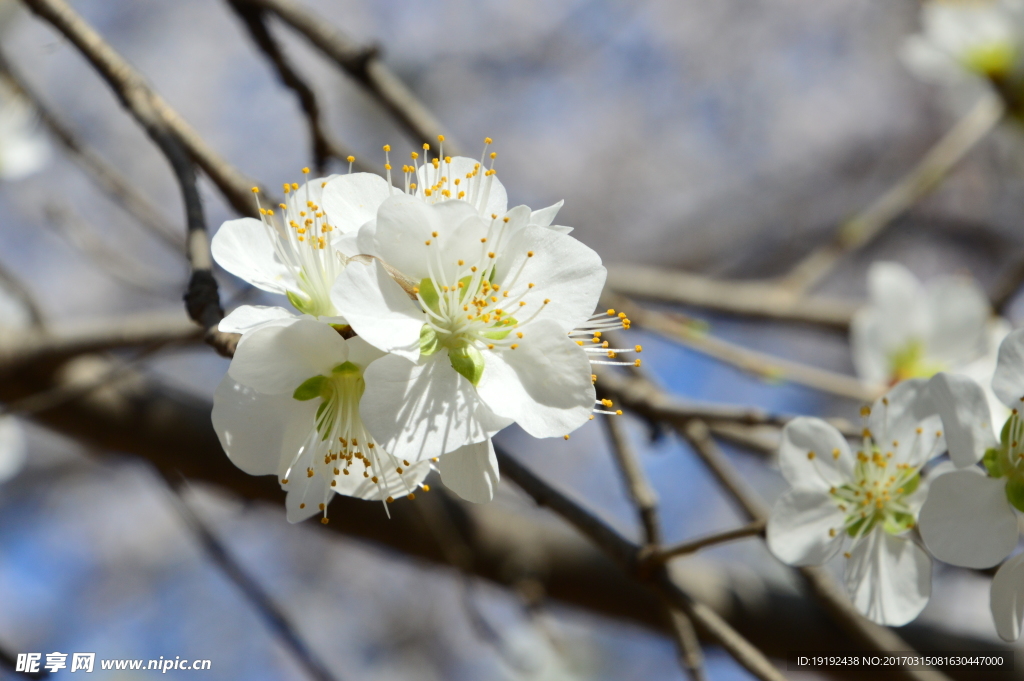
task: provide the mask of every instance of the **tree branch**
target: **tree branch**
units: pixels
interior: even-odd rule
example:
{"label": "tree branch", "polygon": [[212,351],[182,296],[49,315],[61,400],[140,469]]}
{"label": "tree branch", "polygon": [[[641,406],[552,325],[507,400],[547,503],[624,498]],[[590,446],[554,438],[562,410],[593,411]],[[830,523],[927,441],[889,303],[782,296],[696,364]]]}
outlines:
{"label": "tree branch", "polygon": [[746,317],[817,325],[846,332],[859,303],[848,301],[798,295],[771,282],[759,281],[725,281],[712,279],[694,274],[639,265],[613,265],[608,267],[607,289],[626,296],[683,304]]}
{"label": "tree branch", "polygon": [[988,94],[979,101],[966,116],[941,138],[907,175],[857,215],[843,224],[831,242],[813,251],[800,261],[790,272],[776,283],[798,294],[807,291],[822,279],[844,255],[862,247],[876,237],[893,221],[934,189],[956,164],[960,162],[1002,119],[1005,110],[1002,100],[994,94]]}
{"label": "tree branch", "polygon": [[677,544],[673,546],[661,549],[651,556],[651,560],[657,562],[665,562],[673,558],[695,552],[702,548],[742,538],[763,535],[766,524],[766,520],[757,520],[742,527]]}
{"label": "tree branch", "polygon": [[[326,171],[327,162],[331,158],[346,162],[349,157],[354,157],[353,152],[335,139],[325,130],[321,117],[321,109],[316,95],[312,88],[291,65],[280,46],[271,33],[266,22],[264,9],[253,5],[246,0],[226,0],[230,6],[243,22],[253,41],[274,67],[282,83],[294,92],[304,113],[310,137],[311,152],[314,166],[320,175]],[[369,167],[358,159],[353,162],[355,168],[361,171],[370,171]]]}
{"label": "tree branch", "polygon": [[[274,13],[283,21],[304,36],[374,97],[414,140],[434,145],[439,135],[444,133],[436,117],[416,95],[380,60],[380,48],[362,46],[310,10],[294,0],[243,0],[250,4]],[[445,142],[447,155],[454,156],[460,155],[458,147],[447,135]]]}
{"label": "tree branch", "polygon": [[64,0],[21,0],[27,7],[62,33],[82,54],[108,83],[123,105],[158,143],[154,133],[172,135],[210,178],[233,207],[243,215],[256,215],[251,193],[254,182],[239,172],[209,147],[189,124],[157,94],[150,88],[143,77],[120,55]]}

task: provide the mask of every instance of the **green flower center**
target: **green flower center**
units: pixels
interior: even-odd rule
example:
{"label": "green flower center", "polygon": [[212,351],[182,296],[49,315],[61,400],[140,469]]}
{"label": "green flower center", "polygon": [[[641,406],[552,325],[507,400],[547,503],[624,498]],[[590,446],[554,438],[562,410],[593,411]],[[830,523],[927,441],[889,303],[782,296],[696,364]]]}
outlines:
{"label": "green flower center", "polygon": [[907,503],[907,497],[917,491],[920,481],[918,468],[905,464],[892,464],[893,451],[883,452],[877,445],[867,441],[870,446],[870,456],[863,451],[857,452],[857,462],[854,467],[852,482],[831,489],[830,494],[840,510],[846,514],[844,528],[851,537],[858,538],[864,536],[878,525],[891,534],[900,534],[914,526],[915,521],[912,509]]}
{"label": "green flower center", "polygon": [[988,449],[983,457],[982,462],[991,478],[1007,478],[1006,493],[1009,502],[1019,510],[1024,511],[1024,422],[1015,408],[1002,430],[998,447]]}
{"label": "green flower center", "polygon": [[918,339],[913,339],[901,348],[890,354],[889,359],[890,375],[893,384],[913,378],[929,378],[943,370],[944,366],[940,363],[929,359],[926,355],[925,343]]}

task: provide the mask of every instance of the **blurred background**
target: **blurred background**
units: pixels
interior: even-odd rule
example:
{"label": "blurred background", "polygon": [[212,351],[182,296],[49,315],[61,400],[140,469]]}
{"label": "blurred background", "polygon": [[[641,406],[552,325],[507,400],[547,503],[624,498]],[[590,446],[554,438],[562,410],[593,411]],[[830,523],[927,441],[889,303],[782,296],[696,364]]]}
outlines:
{"label": "blurred background", "polygon": [[[493,0],[304,0],[308,6],[361,43],[380,45],[383,59],[436,114],[447,134],[472,156],[491,135],[510,202],[538,208],[565,199],[559,220],[612,265],[643,264],[738,280],[780,275],[900,178],[973,104],[981,89],[924,84],[912,76],[897,57],[903,40],[918,29],[918,2],[772,0],[699,2],[583,0],[500,2]],[[304,679],[308,676],[184,524],[168,488],[148,464],[126,452],[96,451],[23,419],[25,464],[0,486],[0,642],[13,652],[92,651],[100,658],[209,658],[208,679]],[[282,505],[249,504],[212,486],[193,484],[185,494],[228,549],[292,619],[305,642],[339,679],[682,679],[673,643],[665,634],[479,580],[310,525],[288,526]],[[226,3],[207,0],[76,0],[73,5],[227,161],[271,188],[297,179],[312,160],[301,110]],[[184,315],[181,295],[189,270],[182,254],[138,227],[51,141],[44,168],[0,183],[0,262],[28,285],[53,328],[145,310]],[[975,147],[936,190],[867,247],[840,262],[816,291],[855,303],[865,299],[865,268],[877,259],[901,261],[925,281],[943,273],[968,272],[990,288],[1020,254],[1024,146],[1019,129],[1005,123]],[[162,156],[78,52],[50,28],[22,10],[10,16],[0,43],[11,64],[81,139],[120,170],[169,222],[183,229],[179,190]],[[859,402],[756,377],[634,327],[629,342],[643,343],[647,374],[678,397],[856,419]],[[667,542],[676,542],[746,522],[682,441],[628,415],[622,419],[660,498]],[[500,436],[517,456],[629,537],[639,537],[635,516],[610,457],[601,424],[594,421],[567,441],[536,441],[514,430]],[[321,97],[325,125],[364,162],[382,168],[381,144],[390,143],[400,159],[417,147],[354,82],[278,21],[270,24],[288,55]],[[755,538],[682,559],[708,597],[725,592],[749,605],[799,595],[798,583]],[[844,374],[854,371],[845,332],[750,320],[679,308],[700,318],[717,337]],[[995,645],[986,576],[935,564],[933,598],[916,625]],[[228,365],[204,345],[163,349],[139,365],[166,385],[208,400]],[[732,461],[769,502],[785,488],[767,456],[727,447]],[[210,184],[202,187],[210,230],[237,215]],[[705,647],[712,679],[752,678],[724,653]],[[279,304],[272,296],[244,294],[240,282],[221,271],[222,300]],[[496,505],[534,514],[521,492],[503,483]],[[0,337],[24,326],[16,305],[0,308]],[[98,678],[147,678],[148,672],[96,673]]]}

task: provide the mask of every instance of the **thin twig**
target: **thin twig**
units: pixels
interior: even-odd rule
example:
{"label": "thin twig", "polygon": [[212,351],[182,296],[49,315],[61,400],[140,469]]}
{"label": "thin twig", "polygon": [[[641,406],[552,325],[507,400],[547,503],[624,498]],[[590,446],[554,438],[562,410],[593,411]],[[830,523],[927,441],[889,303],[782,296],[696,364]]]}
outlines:
{"label": "thin twig", "polygon": [[[347,162],[348,157],[354,157],[353,153],[327,132],[323,125],[320,106],[316,95],[312,88],[291,65],[280,46],[271,33],[266,22],[265,10],[244,0],[226,0],[243,22],[253,41],[275,68],[282,83],[294,92],[306,118],[314,166],[319,174],[324,174],[329,158]],[[370,167],[357,159],[352,165],[362,171],[368,171]]]}
{"label": "thin twig", "polygon": [[[657,505],[657,495],[644,472],[636,452],[630,441],[620,418],[610,417],[603,420],[610,439],[611,449],[622,477],[626,483],[627,491],[638,513],[644,532],[644,551],[658,553],[662,538],[660,516]],[[686,614],[671,607],[666,607],[675,641],[680,654],[680,663],[693,681],[702,681],[706,678],[703,662],[703,655],[691,620]]]}
{"label": "thin twig", "polygon": [[[793,416],[768,412],[757,407],[720,404],[698,403],[683,401],[667,393],[651,382],[641,377],[625,375],[593,367],[598,379],[596,384],[599,396],[612,399],[615,404],[626,408],[652,422],[664,422],[676,425],[683,424],[692,419],[699,419],[714,424],[721,422],[751,426],[784,426]],[[859,437],[862,431],[846,419],[826,417],[827,421],[848,437]]]}
{"label": "thin twig", "polygon": [[153,235],[169,246],[177,253],[184,248],[184,237],[178,229],[174,228],[128,180],[94,151],[85,146],[65,123],[44,103],[42,99],[12,67],[4,55],[0,52],[0,78],[15,91],[30,101],[42,122],[67,153],[103,191]]}
{"label": "thin twig", "polygon": [[[251,4],[272,12],[298,32],[304,35],[320,50],[373,96],[384,108],[417,142],[435,144],[439,135],[445,133],[435,116],[416,96],[380,59],[380,48],[362,46],[310,10],[294,0],[244,0]],[[458,147],[450,136],[446,136],[444,144],[448,155],[459,156]]]}
{"label": "thin twig", "polygon": [[[857,610],[830,576],[820,568],[799,566],[798,570],[815,598],[845,631],[872,649],[882,652],[909,651],[913,649],[891,630],[876,624],[867,619]],[[715,443],[706,425],[698,420],[692,420],[679,430],[708,468],[752,521],[767,522],[769,507],[748,484],[731,464]],[[933,669],[919,670],[907,667],[894,668],[906,679],[936,681],[949,680],[944,674]]]}
{"label": "thin twig", "polygon": [[171,493],[172,502],[184,523],[225,577],[237,586],[246,600],[260,616],[273,634],[278,637],[311,678],[320,681],[336,681],[337,677],[329,671],[302,639],[295,626],[259,583],[246,571],[183,496],[181,486],[185,480],[177,480],[170,476],[163,476]]}
{"label": "thin twig", "polygon": [[0,287],[19,302],[27,315],[31,326],[38,330],[45,326],[45,319],[41,308],[29,288],[19,277],[0,261]]}
{"label": "thin twig", "polygon": [[734,315],[778,321],[810,324],[846,332],[859,303],[852,301],[795,295],[790,291],[770,282],[758,281],[724,281],[684,272],[637,265],[613,265],[608,268],[607,288],[625,296],[689,305]]}
{"label": "thin twig", "polygon": [[933,190],[940,182],[1001,120],[1005,109],[1002,101],[994,94],[987,94],[949,131],[943,136],[915,166],[892,187],[857,215],[843,224],[831,242],[814,250],[800,261],[778,284],[796,293],[806,292],[823,278],[843,256],[863,246],[879,235],[889,224]]}
{"label": "thin twig", "polygon": [[678,315],[658,312],[641,307],[634,302],[617,296],[608,296],[611,307],[628,309],[630,318],[636,324],[666,337],[702,354],[770,381],[791,382],[842,397],[870,402],[883,392],[883,386],[870,386],[856,378],[793,361],[779,358],[714,337],[699,329]]}
{"label": "thin twig", "polygon": [[647,479],[634,449],[630,443],[621,418],[610,417],[602,419],[611,442],[611,449],[621,474],[626,483],[627,491],[638,512],[644,531],[645,543],[651,545],[661,544],[662,536],[657,505],[658,501],[656,493]]}
{"label": "thin twig", "polygon": [[757,520],[742,527],[710,535],[664,548],[652,555],[651,560],[659,562],[665,562],[676,557],[696,552],[702,548],[743,538],[762,535],[765,529],[766,520]]}
{"label": "thin twig", "polygon": [[155,274],[152,266],[141,264],[140,260],[108,246],[91,228],[82,217],[66,206],[55,202],[50,202],[43,208],[48,221],[66,241],[84,255],[106,275],[127,286],[148,294],[175,299],[179,296],[183,282],[163,280]]}
{"label": "thin twig", "polygon": [[676,584],[662,566],[648,576],[639,571],[641,547],[625,539],[605,523],[551,486],[496,445],[495,450],[503,475],[512,480],[538,504],[549,508],[579,530],[629,573],[639,579],[645,577],[675,607],[681,610],[725,649],[733,658],[753,675],[763,681],[781,681],[786,678],[761,652],[733,629],[716,613],[707,606],[695,601]]}
{"label": "thin twig", "polygon": [[119,54],[64,0],[21,0],[27,7],[62,33],[82,54],[108,83],[123,105],[158,143],[154,133],[174,137],[209,177],[233,207],[243,215],[256,215],[250,189],[255,183],[229,164],[207,144],[189,124],[157,94],[149,86],[143,77]]}

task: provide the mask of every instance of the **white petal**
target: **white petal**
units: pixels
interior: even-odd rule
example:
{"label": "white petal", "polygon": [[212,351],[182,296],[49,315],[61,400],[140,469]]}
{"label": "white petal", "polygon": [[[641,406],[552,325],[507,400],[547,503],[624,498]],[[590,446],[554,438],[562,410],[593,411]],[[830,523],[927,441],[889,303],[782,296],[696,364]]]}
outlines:
{"label": "white petal", "polygon": [[924,379],[909,379],[899,383],[872,405],[868,426],[876,445],[884,452],[894,454],[893,463],[905,463],[912,466],[920,466],[944,450],[942,424],[928,390],[928,381]]}
{"label": "white petal", "polygon": [[27,450],[23,431],[21,425],[12,417],[0,417],[0,483],[13,478],[22,468],[26,459]]}
{"label": "white petal", "polygon": [[766,530],[767,545],[774,555],[787,564],[796,566],[819,565],[828,561],[840,550],[845,534],[843,529],[844,515],[826,492],[797,488],[788,491],[779,498],[771,511]]}
{"label": "white petal", "polygon": [[365,340],[357,335],[345,341],[348,348],[348,361],[354,364],[363,371],[369,364],[387,354],[371,345]]}
{"label": "white petal", "polygon": [[335,476],[337,484],[333,489],[336,494],[368,500],[382,500],[390,496],[397,498],[407,495],[416,491],[431,470],[429,460],[404,466],[401,474],[397,473],[396,466],[386,466],[381,470],[375,470],[380,484],[373,482],[371,478],[364,478],[361,473]]}
{"label": "white petal", "polygon": [[480,397],[496,414],[515,420],[522,428],[535,437],[556,437],[568,434],[589,420],[595,401],[595,391],[591,377],[591,367],[586,352],[567,336],[561,328],[552,321],[538,320],[523,327],[523,338],[517,340],[517,348],[483,352],[485,367],[477,388]]}
{"label": "white petal", "polygon": [[873,308],[865,307],[855,313],[851,322],[850,333],[851,352],[856,372],[861,379],[872,383],[885,384],[891,380],[891,371],[889,349],[884,346],[880,317]]}
{"label": "white petal", "polygon": [[975,359],[983,354],[986,346],[988,320],[991,315],[991,308],[984,290],[973,278],[961,276],[939,278],[930,282],[927,290],[931,321],[931,330],[926,342],[929,357],[939,360],[952,367],[959,366]]}
{"label": "white petal", "polygon": [[282,307],[244,305],[235,309],[222,319],[218,326],[220,332],[245,334],[268,325],[277,325],[296,318],[294,313]]}
{"label": "white petal", "polygon": [[997,441],[993,432],[988,402],[984,390],[974,380],[962,375],[939,373],[928,382],[928,389],[931,400],[941,419],[950,456],[959,468],[970,466],[980,461],[987,448],[996,447]]}
{"label": "white petal", "polygon": [[927,337],[930,326],[929,310],[925,290],[919,280],[903,265],[893,262],[874,262],[868,271],[868,288],[871,308],[878,322],[879,341],[886,355],[902,348],[909,342],[916,339],[923,342]]}
{"label": "white petal", "polygon": [[347,351],[345,340],[329,325],[307,319],[297,319],[288,326],[271,326],[253,332],[238,346],[227,373],[235,380],[266,394],[284,394],[290,397],[293,391],[306,380],[315,376],[329,374],[332,368],[346,361]]}
{"label": "white petal", "polygon": [[[477,160],[466,157],[456,157],[451,159],[451,164],[440,163],[439,173],[427,167],[428,164],[421,165],[417,173],[417,182],[419,187],[428,187],[437,182],[437,177],[446,176],[452,180],[465,177],[476,170]],[[488,190],[487,199],[479,210],[479,214],[489,218],[493,213],[499,217],[504,216],[507,210],[507,192],[495,174],[488,177],[480,177],[482,188]],[[456,201],[444,201],[444,203],[453,203]]]}
{"label": "white petal", "polygon": [[421,359],[418,364],[391,353],[372,363],[364,372],[366,387],[360,406],[360,414],[369,431],[384,448],[397,458],[417,462],[453,451],[464,445],[483,441],[511,422],[494,415],[480,399],[472,385],[452,368],[446,353],[441,352]]}
{"label": "white petal", "polygon": [[[319,507],[319,503],[326,503],[324,500],[325,496],[329,499],[330,495],[325,494],[326,486],[330,483],[321,476],[308,477],[304,474],[297,474],[292,477],[288,484],[284,486],[287,491],[285,502],[287,522],[292,523],[298,523],[322,512]],[[296,467],[299,470],[305,470],[304,462],[299,462]]]}
{"label": "white petal", "polygon": [[[820,419],[811,417],[797,417],[788,422],[782,432],[778,460],[783,477],[794,487],[824,491],[834,486],[840,486],[852,477],[853,460],[847,441],[836,428]],[[839,453],[838,458],[834,455],[837,449]],[[813,451],[813,457],[808,457]]]}
{"label": "white petal", "polygon": [[314,426],[314,418],[317,405],[315,401],[301,402],[284,395],[265,395],[238,383],[226,375],[215,391],[212,413],[213,425],[223,448],[233,463],[248,474],[255,475],[278,474],[296,455]]}
{"label": "white petal", "polygon": [[[500,284],[515,299],[521,299],[528,304],[520,310],[519,318],[543,309],[538,318],[554,320],[566,333],[580,326],[590,317],[596,306],[607,274],[597,253],[574,238],[545,228],[529,226],[516,232],[498,256],[495,282]],[[537,284],[533,289],[529,288],[530,283]]]}
{"label": "white petal", "polygon": [[421,331],[425,323],[425,316],[418,303],[410,299],[408,294],[390,276],[379,261],[374,260],[368,263],[354,262],[349,264],[335,282],[331,292],[332,303],[358,334],[371,344],[386,352],[391,352],[413,360],[419,358],[419,340]]}
{"label": "white petal", "polygon": [[551,225],[560,209],[564,204],[564,200],[561,200],[556,203],[545,208],[531,212],[529,223],[539,227],[547,227]]}
{"label": "white petal", "polygon": [[990,605],[997,632],[1002,639],[1009,642],[1016,641],[1020,635],[1022,618],[1024,618],[1024,553],[1005,562],[995,574],[990,590]]}
{"label": "white petal", "polygon": [[498,464],[491,441],[489,440],[464,446],[441,457],[437,467],[444,485],[466,500],[475,503],[485,503],[492,500],[499,480]]}
{"label": "white petal", "polygon": [[277,259],[273,243],[267,229],[260,221],[253,218],[243,218],[224,222],[211,241],[211,253],[218,265],[232,274],[263,290],[283,294],[289,289],[298,289],[294,275],[286,266]]}
{"label": "white petal", "polygon": [[997,364],[992,383],[993,390],[1002,402],[1011,409],[1019,407],[1024,399],[1024,329],[1019,329],[1009,334],[1003,341],[999,348]]}
{"label": "white petal", "polygon": [[1018,540],[1017,517],[1006,496],[1005,490],[1006,480],[989,478],[975,467],[942,475],[932,481],[919,517],[920,532],[929,551],[938,559],[957,566],[973,568],[986,568],[997,564],[1013,550]]}
{"label": "white petal", "polygon": [[391,194],[392,190],[384,179],[378,175],[370,173],[353,173],[337,176],[330,180],[323,189],[322,206],[330,225],[334,227],[342,234],[356,232],[362,225],[375,218],[378,208]]}
{"label": "white petal", "polygon": [[[458,259],[474,260],[481,249],[479,239],[486,235],[486,225],[469,203],[462,201],[449,201],[431,205],[403,193],[389,197],[381,206],[377,215],[374,234],[374,249],[387,263],[415,281],[430,277],[431,267],[440,262],[452,267]],[[467,221],[480,231],[471,239],[463,239],[457,242],[451,239],[453,231]]]}
{"label": "white petal", "polygon": [[894,536],[877,527],[852,550],[846,568],[845,581],[848,592],[858,610],[874,622],[889,626],[900,626],[912,620],[923,610],[930,596],[931,582],[931,560],[925,551],[905,536]]}

